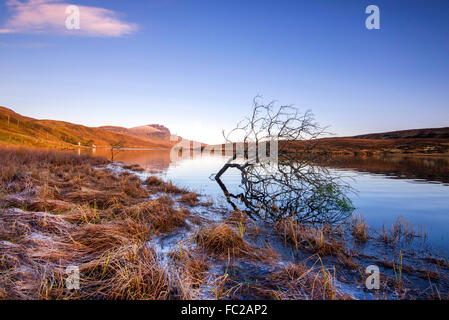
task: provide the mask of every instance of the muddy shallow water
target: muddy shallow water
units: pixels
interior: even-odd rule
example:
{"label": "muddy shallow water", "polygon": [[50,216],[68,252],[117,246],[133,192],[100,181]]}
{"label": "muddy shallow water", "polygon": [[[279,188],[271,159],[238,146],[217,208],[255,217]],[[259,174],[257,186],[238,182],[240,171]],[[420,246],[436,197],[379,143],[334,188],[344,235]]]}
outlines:
{"label": "muddy shallow water", "polygon": [[[423,230],[427,233],[428,241],[438,251],[447,256],[449,252],[449,186],[448,182],[449,158],[425,157],[396,157],[386,158],[365,158],[343,157],[337,158],[331,164],[332,168],[339,174],[344,176],[346,181],[353,187],[356,193],[351,196],[356,208],[355,213],[363,214],[368,225],[378,230],[385,224],[390,227],[400,216],[410,220],[415,227]],[[222,191],[216,182],[209,177],[220,169],[227,159],[219,155],[211,156],[193,157],[174,161],[170,161],[170,152],[162,150],[127,150],[117,154],[117,160],[129,164],[137,163],[150,172],[172,181],[176,184],[190,189],[211,198],[217,203],[226,204]],[[238,190],[240,182],[240,175],[238,171],[229,170],[222,178],[230,192]],[[98,149],[94,152],[99,155],[109,156],[109,150]]]}

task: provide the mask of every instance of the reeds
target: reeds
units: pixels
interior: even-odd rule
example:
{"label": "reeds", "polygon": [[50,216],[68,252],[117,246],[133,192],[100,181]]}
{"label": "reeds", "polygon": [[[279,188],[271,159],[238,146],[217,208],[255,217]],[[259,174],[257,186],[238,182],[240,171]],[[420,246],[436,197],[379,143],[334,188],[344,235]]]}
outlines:
{"label": "reeds", "polygon": [[[322,261],[319,257],[314,256],[316,262],[308,261],[304,261],[290,264],[279,268],[267,276],[261,277],[256,276],[253,280],[244,282],[234,279],[232,272],[228,272],[216,278],[214,282],[214,294],[216,299],[244,299],[250,297],[256,297],[260,299],[296,300],[321,299],[327,300],[344,299],[351,299],[348,295],[341,293],[337,288],[336,281],[335,269],[325,267]],[[312,266],[308,266],[307,262],[312,262]]]}
{"label": "reeds", "polygon": [[389,228],[384,224],[381,232],[378,238],[385,243],[393,246],[402,240],[409,241],[415,238],[422,238],[427,239],[427,233],[422,229],[416,230],[413,226],[410,220],[408,220],[400,216]]}
{"label": "reeds", "polygon": [[359,242],[364,243],[368,240],[369,234],[369,229],[366,224],[363,216],[361,215],[357,216],[357,215],[352,218],[352,219],[350,223],[350,228],[353,236],[355,240]]}
{"label": "reeds", "polygon": [[329,237],[328,234],[332,232],[329,226],[324,226],[304,225],[292,219],[286,219],[277,223],[275,227],[279,235],[288,243],[294,247],[297,253],[301,250],[323,256],[344,254],[346,251],[345,243],[341,240],[339,240],[335,237]]}
{"label": "reeds", "polygon": [[335,275],[335,271],[331,270],[325,268],[320,258],[317,258],[315,262],[309,268],[305,262],[292,264],[285,267],[280,271],[272,275],[270,279],[279,289],[272,292],[274,297],[278,299],[306,299],[321,300],[350,299],[350,297],[342,293],[337,289],[335,284],[336,280]]}

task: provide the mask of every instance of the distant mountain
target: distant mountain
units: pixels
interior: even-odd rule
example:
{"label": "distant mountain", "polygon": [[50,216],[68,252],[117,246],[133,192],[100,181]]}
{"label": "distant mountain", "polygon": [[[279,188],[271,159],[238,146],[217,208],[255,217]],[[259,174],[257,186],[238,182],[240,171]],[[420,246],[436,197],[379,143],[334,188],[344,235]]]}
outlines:
{"label": "distant mountain", "polygon": [[127,129],[123,127],[109,126],[103,126],[98,128],[111,132],[129,135],[145,139],[145,140],[149,139],[153,141],[164,141],[168,143],[170,140],[170,136],[171,134],[169,129],[162,125],[156,124],[149,124],[151,125],[146,125]]}
{"label": "distant mountain", "polygon": [[367,134],[359,135],[351,137],[351,138],[362,139],[421,139],[436,138],[440,139],[449,138],[449,127],[444,127],[442,128],[437,128],[415,129],[405,130],[388,132]]}
{"label": "distant mountain", "polygon": [[161,125],[150,125],[128,129],[120,127],[108,126],[94,128],[62,121],[48,120],[40,120],[23,116],[10,109],[4,107],[0,107],[0,144],[12,144],[45,147],[60,147],[64,148],[78,145],[87,146],[108,147],[112,144],[120,142],[126,147],[149,148],[168,148],[173,146],[174,142],[170,141],[170,130]]}
{"label": "distant mountain", "polygon": [[[315,151],[320,152],[331,153],[337,155],[383,155],[387,154],[442,155],[449,156],[449,126],[442,128],[435,128],[415,129],[359,135],[350,137],[341,137],[325,138],[317,140]],[[297,144],[301,147],[301,141]]]}
{"label": "distant mountain", "polygon": [[171,138],[170,137],[170,130],[162,125],[156,124],[149,124],[151,125],[147,125],[138,127],[130,128],[129,130],[134,134],[140,136],[157,139],[162,139],[162,140]]}

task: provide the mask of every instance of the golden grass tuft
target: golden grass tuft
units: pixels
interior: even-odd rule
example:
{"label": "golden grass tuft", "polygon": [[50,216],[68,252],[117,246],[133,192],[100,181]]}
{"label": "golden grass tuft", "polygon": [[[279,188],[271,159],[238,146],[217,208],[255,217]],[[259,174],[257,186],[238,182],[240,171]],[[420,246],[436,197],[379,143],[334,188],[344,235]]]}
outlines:
{"label": "golden grass tuft", "polygon": [[201,247],[211,252],[221,255],[227,255],[231,253],[239,256],[244,255],[250,251],[250,248],[243,238],[238,235],[233,228],[226,224],[220,224],[220,225],[213,227],[202,229],[198,231],[195,237],[196,243]]}
{"label": "golden grass tuft", "polygon": [[149,196],[149,194],[147,190],[146,190],[142,187],[140,179],[134,176],[121,176],[120,185],[120,189],[128,196],[134,198],[145,198]]}
{"label": "golden grass tuft", "polygon": [[81,190],[77,191],[71,192],[65,195],[64,198],[73,203],[79,204],[81,205],[86,203],[93,207],[100,209],[107,209],[117,203],[119,203],[123,205],[129,203],[129,200],[126,194],[122,193],[114,192],[107,192],[95,190]]}
{"label": "golden grass tuft", "polygon": [[360,215],[361,216],[354,216],[351,221],[350,224],[350,228],[353,236],[355,240],[359,242],[364,243],[368,240],[369,234],[369,229],[365,222],[364,218]]}
{"label": "golden grass tuft", "polygon": [[179,199],[180,202],[188,204],[192,206],[194,206],[198,205],[199,201],[198,196],[195,192],[190,192],[182,195]]}
{"label": "golden grass tuft", "polygon": [[139,203],[124,210],[124,214],[134,219],[148,223],[153,233],[157,234],[170,232],[178,228],[186,226],[186,220],[191,214],[186,208],[177,209],[173,208],[172,202],[168,201],[166,197],[163,197],[152,201]]}
{"label": "golden grass tuft", "polygon": [[195,241],[199,247],[209,252],[222,257],[236,257],[253,259],[258,260],[271,260],[278,256],[272,249],[261,249],[247,243],[242,234],[238,234],[231,226],[225,223],[219,224],[220,225],[200,229],[194,236]]}
{"label": "golden grass tuft", "polygon": [[176,186],[171,182],[166,182],[154,176],[149,176],[144,183],[150,191],[155,192],[160,192],[168,194],[186,194],[190,192],[185,189]]}
{"label": "golden grass tuft", "polygon": [[161,186],[164,182],[163,180],[158,178],[154,176],[150,176],[145,180],[145,184],[150,187],[156,187]]}
{"label": "golden grass tuft", "polygon": [[143,168],[138,164],[132,164],[130,165],[124,165],[123,168],[129,170],[139,172],[143,172],[146,170]]}
{"label": "golden grass tuft", "polygon": [[184,276],[184,281],[187,282],[189,287],[193,288],[197,288],[205,282],[207,278],[208,274],[209,266],[205,259],[198,254],[190,250],[185,250],[181,248],[178,250],[176,250],[170,253],[170,257],[174,260],[180,271]]}

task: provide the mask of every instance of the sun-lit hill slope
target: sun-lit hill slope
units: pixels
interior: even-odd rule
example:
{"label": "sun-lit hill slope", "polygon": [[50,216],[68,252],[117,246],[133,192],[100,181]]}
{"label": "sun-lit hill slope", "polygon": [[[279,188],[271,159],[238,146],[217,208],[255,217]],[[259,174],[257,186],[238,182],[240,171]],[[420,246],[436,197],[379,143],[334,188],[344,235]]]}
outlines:
{"label": "sun-lit hill slope", "polygon": [[153,148],[168,148],[170,144],[169,138],[165,140],[159,139],[143,138],[127,132],[126,129],[122,132],[84,126],[67,122],[50,120],[39,120],[23,116],[5,107],[0,107],[0,144],[9,144],[33,146],[46,147],[59,147],[63,148],[72,147],[80,143],[84,146],[108,147],[112,144],[120,142],[126,147]]}
{"label": "sun-lit hill slope", "polygon": [[[204,148],[207,144],[195,141],[178,136],[171,136],[170,130],[164,126],[159,124],[150,124],[148,125],[140,126],[131,128],[127,128],[115,126],[103,126],[98,128],[111,132],[119,133],[130,136],[136,137],[145,141],[156,144],[158,143],[167,144],[171,147],[175,146],[179,142],[183,139],[182,147],[190,146],[190,148],[195,148],[194,145],[199,145]],[[180,147],[182,145],[177,145]]]}
{"label": "sun-lit hill slope", "polygon": [[[437,138],[423,138],[419,137],[413,138],[394,138],[390,139],[384,138],[365,138],[343,137],[322,138],[314,140],[305,140],[289,141],[287,145],[284,141],[279,141],[278,146],[280,150],[287,151],[298,154],[309,152],[321,154],[344,155],[353,156],[362,156],[381,155],[383,156],[395,154],[404,155],[449,156],[449,138],[442,138],[444,132]],[[224,154],[224,149],[225,145],[214,145],[215,151]],[[235,146],[227,145],[227,148],[235,150]]]}
{"label": "sun-lit hill slope", "polygon": [[123,134],[132,136],[152,142],[158,142],[162,141],[167,144],[170,140],[170,136],[171,134],[169,129],[162,125],[156,124],[150,124],[152,125],[147,125],[131,128],[127,128],[115,126],[103,126],[98,128],[111,132]]}
{"label": "sun-lit hill slope", "polygon": [[441,128],[434,128],[414,129],[395,131],[379,133],[375,133],[359,135],[350,138],[363,139],[427,139],[431,138],[436,139],[445,139],[449,138],[449,127],[445,127]]}
{"label": "sun-lit hill slope", "polygon": [[[439,138],[421,138],[409,139],[405,138],[397,139],[371,139],[349,138],[324,138],[308,142],[312,147],[313,152],[334,154],[339,155],[377,155],[398,154],[421,155],[449,155],[449,139]],[[304,148],[305,141],[298,141],[292,144],[291,152],[301,152]]]}
{"label": "sun-lit hill slope", "polygon": [[170,139],[170,132],[167,128],[162,125],[156,124],[151,124],[149,125],[141,126],[128,129],[134,134],[142,137],[146,137],[161,140]]}

